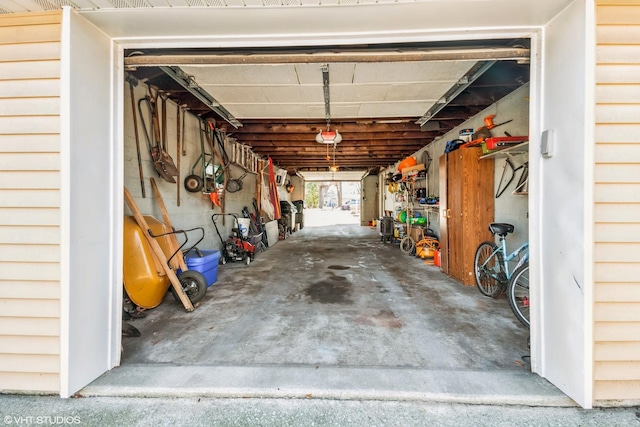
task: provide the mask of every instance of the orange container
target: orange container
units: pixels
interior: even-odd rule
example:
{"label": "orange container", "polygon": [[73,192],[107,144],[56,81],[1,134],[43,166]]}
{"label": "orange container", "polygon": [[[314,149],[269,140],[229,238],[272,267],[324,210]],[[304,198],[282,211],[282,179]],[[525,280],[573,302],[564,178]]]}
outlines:
{"label": "orange container", "polygon": [[417,164],[417,160],[414,156],[409,156],[401,161],[398,165],[398,171],[401,173],[404,168],[409,167],[416,166]]}
{"label": "orange container", "polygon": [[[124,220],[123,265],[123,278],[125,290],[133,303],[142,308],[149,309],[156,307],[161,303],[170,285],[170,281],[167,275],[159,269],[160,265],[154,259],[151,248],[138,224],[132,216],[126,216]],[[144,216],[153,234],[158,235],[168,232],[167,227],[161,222],[152,216]],[[167,259],[171,254],[168,235],[156,239]]]}
{"label": "orange container", "polygon": [[440,267],[441,265],[441,254],[440,250],[435,250],[434,263],[435,266]]}

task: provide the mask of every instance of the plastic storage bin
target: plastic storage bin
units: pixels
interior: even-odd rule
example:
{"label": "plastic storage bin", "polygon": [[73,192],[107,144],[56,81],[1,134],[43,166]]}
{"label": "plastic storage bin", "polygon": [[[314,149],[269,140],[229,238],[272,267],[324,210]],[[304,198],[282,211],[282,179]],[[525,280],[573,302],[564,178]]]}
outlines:
{"label": "plastic storage bin", "polygon": [[203,274],[206,278],[208,287],[214,284],[217,280],[218,267],[220,256],[220,252],[216,250],[200,250],[203,255],[201,258],[196,251],[190,251],[185,257],[185,261],[188,269],[197,271]]}
{"label": "plastic storage bin", "polygon": [[251,219],[249,218],[239,218],[237,219],[239,231],[241,233],[242,237],[247,238],[249,235],[249,230],[251,223]]}

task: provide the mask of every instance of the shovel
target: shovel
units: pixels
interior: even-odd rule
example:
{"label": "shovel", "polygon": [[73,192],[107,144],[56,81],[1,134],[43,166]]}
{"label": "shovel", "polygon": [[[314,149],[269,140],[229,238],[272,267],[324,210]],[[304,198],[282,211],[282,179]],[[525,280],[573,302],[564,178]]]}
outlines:
{"label": "shovel", "polygon": [[151,117],[152,127],[152,131],[151,136],[148,132],[141,113],[141,118],[143,122],[143,126],[145,135],[149,148],[154,167],[160,176],[166,181],[172,183],[176,182],[174,177],[180,175],[171,157],[161,143],[160,126],[160,122],[157,109],[157,100],[159,93],[157,89],[150,86],[149,89],[150,95],[140,100],[138,105],[140,106],[142,101],[146,102]]}

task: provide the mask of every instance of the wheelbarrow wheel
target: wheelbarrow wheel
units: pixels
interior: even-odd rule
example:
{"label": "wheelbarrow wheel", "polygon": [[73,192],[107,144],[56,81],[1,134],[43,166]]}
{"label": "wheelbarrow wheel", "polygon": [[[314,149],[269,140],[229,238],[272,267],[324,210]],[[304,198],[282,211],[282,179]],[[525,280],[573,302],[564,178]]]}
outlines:
{"label": "wheelbarrow wheel", "polygon": [[[203,274],[194,270],[188,270],[180,273],[178,276],[180,282],[183,290],[191,302],[193,304],[197,303],[205,296],[207,289],[207,281]],[[180,299],[173,287],[169,287],[174,298],[178,301],[180,301]]]}
{"label": "wheelbarrow wheel", "polygon": [[184,183],[185,189],[190,192],[194,192],[193,193],[201,191],[204,185],[203,179],[200,176],[196,175],[190,175],[185,178]]}

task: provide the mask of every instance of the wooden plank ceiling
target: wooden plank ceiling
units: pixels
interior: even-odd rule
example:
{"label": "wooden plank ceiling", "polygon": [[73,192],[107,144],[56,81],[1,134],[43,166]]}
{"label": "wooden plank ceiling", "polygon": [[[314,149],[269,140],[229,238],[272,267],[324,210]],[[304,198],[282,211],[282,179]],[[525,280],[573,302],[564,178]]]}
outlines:
{"label": "wooden plank ceiling", "polygon": [[[362,170],[375,173],[422,148],[509,93],[529,81],[529,65],[526,58],[503,59],[495,53],[500,49],[518,47],[518,55],[528,54],[528,40],[482,41],[424,45],[369,47],[363,46],[344,48],[328,47],[322,49],[276,52],[272,50],[223,52],[203,49],[129,52],[125,63],[133,76],[158,87],[201,118],[215,118],[217,124],[240,142],[251,146],[258,155],[272,158],[276,164],[292,173],[307,171],[326,171],[334,161],[341,171]],[[165,66],[178,67],[237,120],[241,125],[233,126],[165,73]],[[320,64],[325,61],[330,71],[330,129],[340,131],[343,141],[335,146],[316,143],[316,133],[328,129]],[[459,94],[452,91],[481,65],[495,57],[499,59]],[[416,123],[427,111],[442,102],[442,108],[422,126]],[[412,57],[407,52],[441,52],[440,59]],[[399,58],[398,51],[408,54]]]}

